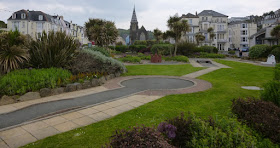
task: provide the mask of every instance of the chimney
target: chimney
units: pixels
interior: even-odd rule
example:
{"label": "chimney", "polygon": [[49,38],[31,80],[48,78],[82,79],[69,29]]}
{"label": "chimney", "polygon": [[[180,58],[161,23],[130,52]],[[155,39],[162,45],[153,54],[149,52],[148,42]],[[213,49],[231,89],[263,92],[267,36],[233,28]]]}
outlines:
{"label": "chimney", "polygon": [[64,20],[64,17],[62,16],[58,16],[63,20]]}

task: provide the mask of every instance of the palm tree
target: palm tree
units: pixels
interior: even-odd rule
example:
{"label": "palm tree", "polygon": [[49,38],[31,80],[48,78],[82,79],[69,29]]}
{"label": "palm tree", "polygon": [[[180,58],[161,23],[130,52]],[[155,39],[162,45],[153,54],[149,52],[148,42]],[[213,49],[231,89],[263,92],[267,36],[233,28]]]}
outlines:
{"label": "palm tree", "polygon": [[167,22],[167,26],[169,27],[169,31],[173,32],[168,34],[172,35],[175,40],[175,45],[174,56],[176,56],[178,44],[180,39],[181,39],[181,36],[186,32],[190,30],[189,24],[188,24],[187,20],[181,20],[179,17],[175,16],[174,17],[170,17],[168,21]]}
{"label": "palm tree", "polygon": [[275,27],[274,27],[271,32],[271,36],[273,36],[277,38],[278,40],[277,41],[279,45],[280,33],[280,25],[279,25]]}
{"label": "palm tree", "polygon": [[195,36],[197,44],[197,45],[201,44],[199,43],[205,40],[205,36],[204,36],[199,33],[198,32]]}
{"label": "palm tree", "polygon": [[86,29],[86,33],[89,39],[90,40],[94,40],[96,44],[97,45],[103,47],[108,47],[108,45],[113,43],[115,42],[118,35],[118,31],[114,23],[114,22],[104,20],[100,19],[89,19],[89,21],[85,23]]}
{"label": "palm tree", "polygon": [[0,68],[3,73],[7,73],[13,70],[20,68],[23,64],[25,62],[29,60],[29,56],[27,46],[28,46],[28,42],[26,37],[23,35],[22,35],[16,30],[16,31],[12,32],[14,31],[5,32],[0,34]]}
{"label": "palm tree", "polygon": [[210,29],[209,27],[207,31],[210,35],[211,45],[212,45],[213,40],[216,35],[214,34],[214,30],[211,26]]}
{"label": "palm tree", "polygon": [[155,28],[153,33],[156,39],[157,43],[159,43],[160,39],[161,39],[163,34],[162,31],[156,28],[156,30]]}

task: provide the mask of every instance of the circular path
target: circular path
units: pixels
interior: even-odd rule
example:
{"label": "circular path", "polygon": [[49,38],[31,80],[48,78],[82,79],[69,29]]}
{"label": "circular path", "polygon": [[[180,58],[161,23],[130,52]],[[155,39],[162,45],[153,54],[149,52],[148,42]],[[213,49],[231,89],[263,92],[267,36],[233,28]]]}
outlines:
{"label": "circular path", "polygon": [[162,96],[170,94],[188,93],[206,90],[212,87],[211,83],[201,80],[184,78],[180,77],[156,76],[134,76],[130,77],[122,77],[116,78],[106,82],[104,86],[110,89],[110,90],[97,93],[85,96],[78,97],[70,99],[43,103],[41,104],[37,104],[5,114],[0,114],[0,129],[16,125],[42,117],[48,115],[57,113],[62,111],[80,108],[93,105],[123,97],[136,94],[147,95],[158,95]]}

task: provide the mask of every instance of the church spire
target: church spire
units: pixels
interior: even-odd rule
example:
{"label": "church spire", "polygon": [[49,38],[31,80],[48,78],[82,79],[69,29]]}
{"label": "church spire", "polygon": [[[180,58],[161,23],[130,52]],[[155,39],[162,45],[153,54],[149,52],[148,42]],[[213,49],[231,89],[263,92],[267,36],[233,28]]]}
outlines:
{"label": "church spire", "polygon": [[131,24],[132,23],[138,23],[136,15],[135,6],[134,4],[133,16],[132,14]]}

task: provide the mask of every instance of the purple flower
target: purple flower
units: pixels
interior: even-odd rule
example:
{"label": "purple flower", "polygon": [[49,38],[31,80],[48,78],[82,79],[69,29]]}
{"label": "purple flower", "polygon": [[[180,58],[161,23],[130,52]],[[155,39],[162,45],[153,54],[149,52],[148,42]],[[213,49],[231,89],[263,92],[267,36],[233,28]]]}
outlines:
{"label": "purple flower", "polygon": [[177,128],[174,126],[165,122],[163,122],[159,124],[157,130],[168,137],[170,139],[174,139],[176,136],[176,132]]}

